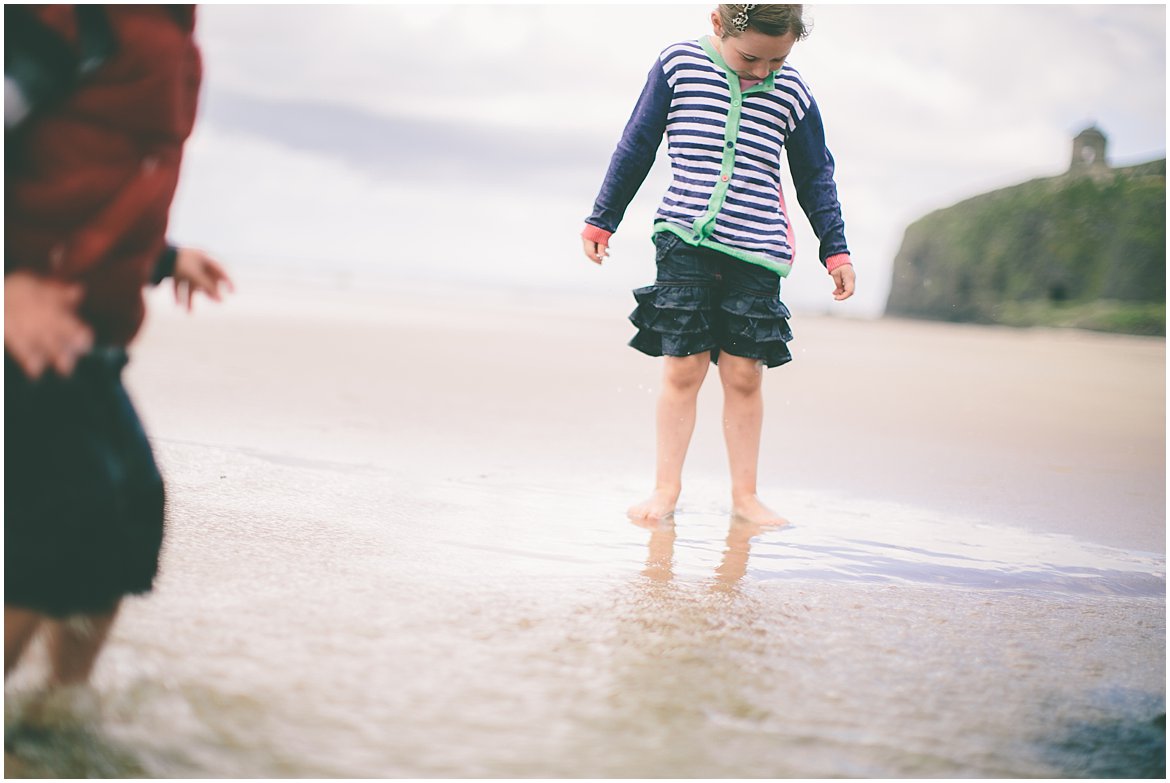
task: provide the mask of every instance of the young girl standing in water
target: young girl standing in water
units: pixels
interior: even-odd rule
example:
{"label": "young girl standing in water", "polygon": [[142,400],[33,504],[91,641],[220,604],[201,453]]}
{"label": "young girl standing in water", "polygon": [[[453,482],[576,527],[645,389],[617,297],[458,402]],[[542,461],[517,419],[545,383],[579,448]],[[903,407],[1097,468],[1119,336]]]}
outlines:
{"label": "young girl standing in water", "polygon": [[656,214],[653,230],[657,269],[656,284],[634,290],[637,306],[630,318],[639,331],[629,344],[650,356],[664,356],[663,385],[657,408],[657,458],[655,491],[627,512],[634,522],[651,523],[671,517],[680,494],[682,467],[694,427],[697,396],[710,362],[716,362],[724,391],[724,431],[731,473],[733,513],[755,524],[778,525],[786,522],[757,497],[757,470],[763,410],[761,369],[789,362],[789,311],[779,299],[780,279],[788,274],[793,258],[791,230],[781,190],[781,157],[786,149],[798,200],[820,241],[820,258],[835,282],[834,299],[845,300],[854,293],[854,280],[834,178],[834,161],[826,146],[819,109],[801,75],[785,63],[795,43],[807,35],[800,5],[721,4],[711,15],[713,35],[672,45],[660,53],[620,140],[582,236],[586,256],[599,265],[608,254],[608,242],[649,171],[664,133],[672,165],[673,180]]}

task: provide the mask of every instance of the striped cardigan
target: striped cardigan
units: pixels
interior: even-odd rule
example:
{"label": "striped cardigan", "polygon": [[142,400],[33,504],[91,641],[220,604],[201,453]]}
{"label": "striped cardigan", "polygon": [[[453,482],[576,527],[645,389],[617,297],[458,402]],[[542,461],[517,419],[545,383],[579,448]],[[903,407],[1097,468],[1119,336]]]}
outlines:
{"label": "striped cardigan", "polygon": [[850,261],[834,178],[834,161],[825,144],[824,131],[816,102],[797,71],[786,65],[757,84],[744,88],[705,35],[700,41],[681,42],[664,50],[650,71],[648,80],[616,149],[582,236],[607,243],[650,169],[664,133],[674,178],[656,214],[653,232],[670,231],[692,245],[710,248],[787,276],[793,260],[793,241],[780,187],[781,151],[786,150],[798,199],[820,241],[820,259],[831,270]]}

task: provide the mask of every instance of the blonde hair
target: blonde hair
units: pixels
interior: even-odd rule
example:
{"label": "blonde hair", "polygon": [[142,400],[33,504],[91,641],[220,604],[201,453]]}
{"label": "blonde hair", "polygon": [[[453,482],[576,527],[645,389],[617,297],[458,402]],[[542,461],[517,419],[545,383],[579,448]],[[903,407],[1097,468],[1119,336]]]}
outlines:
{"label": "blonde hair", "polygon": [[724,37],[737,37],[748,29],[772,36],[781,36],[793,33],[797,40],[803,40],[811,31],[811,26],[806,24],[803,18],[803,5],[761,4],[718,4],[717,9]]}

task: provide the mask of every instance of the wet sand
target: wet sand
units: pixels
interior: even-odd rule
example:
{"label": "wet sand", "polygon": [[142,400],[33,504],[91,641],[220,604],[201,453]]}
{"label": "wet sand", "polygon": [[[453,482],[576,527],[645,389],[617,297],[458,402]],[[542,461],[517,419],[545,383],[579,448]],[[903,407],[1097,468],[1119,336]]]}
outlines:
{"label": "wet sand", "polygon": [[626,347],[628,292],[609,301],[488,294],[335,294],[268,287],[260,294],[244,280],[237,299],[187,317],[160,293],[127,375],[168,481],[168,536],[156,591],[127,602],[94,678],[97,698],[46,712],[37,689],[38,652],[6,688],[7,775],[132,777],[1165,777],[1164,342],[1156,339],[797,317],[797,362],[768,374],[761,493],[795,522],[781,531],[754,530],[730,519],[714,382],[705,391],[676,524],[651,532],[626,522],[624,507],[647,490],[653,455],[651,421],[659,364]]}

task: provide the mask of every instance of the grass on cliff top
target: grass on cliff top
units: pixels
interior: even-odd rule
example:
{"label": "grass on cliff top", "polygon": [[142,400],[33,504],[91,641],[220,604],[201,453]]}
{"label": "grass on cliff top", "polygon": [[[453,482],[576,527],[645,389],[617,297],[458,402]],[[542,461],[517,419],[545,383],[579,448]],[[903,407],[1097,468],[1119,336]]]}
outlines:
{"label": "grass on cliff top", "polygon": [[1166,336],[1166,302],[1154,303],[1125,302],[1104,300],[1085,303],[1005,302],[995,308],[995,322],[1011,326],[1041,326],[1063,328],[1076,328],[1096,331],[1155,336]]}

